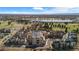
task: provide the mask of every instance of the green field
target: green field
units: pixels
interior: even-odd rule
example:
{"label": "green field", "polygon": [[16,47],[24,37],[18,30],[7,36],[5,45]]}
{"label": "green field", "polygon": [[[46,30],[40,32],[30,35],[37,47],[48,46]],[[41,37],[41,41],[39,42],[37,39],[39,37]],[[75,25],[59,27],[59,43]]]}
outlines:
{"label": "green field", "polygon": [[14,26],[12,24],[8,25],[8,21],[0,21],[0,29],[5,28],[10,28]]}
{"label": "green field", "polygon": [[[66,27],[69,33],[70,31],[75,31],[78,30],[79,31],[79,24],[78,23],[67,23],[66,25],[65,23],[41,23],[50,27],[51,27],[50,30],[54,30],[54,31],[65,31]],[[20,27],[21,25],[16,22],[12,22],[9,24],[10,21],[0,21],[0,29],[3,29],[3,28],[9,28],[9,29],[12,29],[12,28],[17,28],[17,26]],[[46,29],[49,29],[49,28],[46,28]],[[18,25],[19,25],[19,26]]]}
{"label": "green field", "polygon": [[72,31],[76,31],[78,29],[79,31],[79,24],[77,23],[69,23],[67,24],[61,23],[59,28],[58,25],[60,25],[56,23],[53,25],[56,25],[52,27],[52,30],[56,30],[61,31],[59,30],[64,31],[65,31],[65,28],[68,28],[68,32]]}
{"label": "green field", "polygon": [[50,27],[48,28],[44,28],[47,29],[57,31],[65,31],[66,27],[68,32],[75,31],[79,31],[79,24],[77,23],[42,23],[42,25],[45,24],[43,25]]}

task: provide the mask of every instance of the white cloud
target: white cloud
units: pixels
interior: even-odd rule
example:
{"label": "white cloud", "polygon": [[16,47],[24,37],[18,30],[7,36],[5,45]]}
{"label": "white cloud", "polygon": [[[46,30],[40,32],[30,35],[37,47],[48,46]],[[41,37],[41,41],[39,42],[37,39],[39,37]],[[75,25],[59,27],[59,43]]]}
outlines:
{"label": "white cloud", "polygon": [[45,10],[41,7],[33,7],[34,10]]}
{"label": "white cloud", "polygon": [[69,8],[59,8],[57,9],[56,7],[56,11],[60,13],[79,13],[79,8],[75,8],[77,7],[73,8],[75,7],[71,8],[73,7]]}
{"label": "white cloud", "polygon": [[57,8],[52,8],[49,10],[42,12],[48,14],[49,14],[62,13],[79,13],[79,8],[66,7],[55,7]]}

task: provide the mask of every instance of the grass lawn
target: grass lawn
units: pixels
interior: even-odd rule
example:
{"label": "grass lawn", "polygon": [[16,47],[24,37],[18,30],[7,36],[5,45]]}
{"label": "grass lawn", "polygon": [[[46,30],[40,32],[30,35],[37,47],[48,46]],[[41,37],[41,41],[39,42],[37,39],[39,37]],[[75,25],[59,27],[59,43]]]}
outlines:
{"label": "grass lawn", "polygon": [[[65,28],[58,27],[58,26],[60,24],[60,25],[63,25],[66,26],[68,28],[68,31],[73,31],[73,30],[76,30],[77,28],[79,29],[79,24],[78,23],[68,23],[67,25],[63,23],[61,23],[61,24],[60,23],[53,23],[53,25],[55,25],[54,27],[52,27],[52,30],[55,30],[55,31],[65,31]],[[9,21],[0,21],[0,29],[3,29],[3,28],[9,28],[12,29],[12,28],[19,28],[23,26],[23,24],[18,24],[17,22],[13,22],[9,26],[8,23]],[[52,24],[48,24],[50,27]],[[57,26],[55,27],[55,26]]]}
{"label": "grass lawn", "polygon": [[9,25],[8,26],[8,21],[0,21],[0,29],[7,28],[15,28],[16,27],[16,23],[14,22],[13,22]]}

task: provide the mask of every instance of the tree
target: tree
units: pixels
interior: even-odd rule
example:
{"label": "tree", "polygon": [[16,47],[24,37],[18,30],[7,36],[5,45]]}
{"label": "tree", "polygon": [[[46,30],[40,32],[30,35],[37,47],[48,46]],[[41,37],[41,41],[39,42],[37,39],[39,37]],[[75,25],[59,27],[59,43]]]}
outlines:
{"label": "tree", "polygon": [[65,30],[66,34],[68,32],[68,28],[66,26]]}

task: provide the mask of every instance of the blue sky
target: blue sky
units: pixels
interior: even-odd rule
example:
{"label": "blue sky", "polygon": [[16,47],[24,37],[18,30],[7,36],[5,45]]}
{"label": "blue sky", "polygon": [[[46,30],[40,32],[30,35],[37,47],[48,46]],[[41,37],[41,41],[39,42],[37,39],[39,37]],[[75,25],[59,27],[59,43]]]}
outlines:
{"label": "blue sky", "polygon": [[64,13],[79,13],[79,7],[71,7],[73,8],[67,7],[69,8],[65,7],[67,8],[63,7],[0,7],[0,14],[51,14]]}

